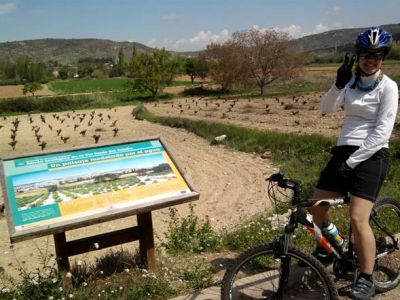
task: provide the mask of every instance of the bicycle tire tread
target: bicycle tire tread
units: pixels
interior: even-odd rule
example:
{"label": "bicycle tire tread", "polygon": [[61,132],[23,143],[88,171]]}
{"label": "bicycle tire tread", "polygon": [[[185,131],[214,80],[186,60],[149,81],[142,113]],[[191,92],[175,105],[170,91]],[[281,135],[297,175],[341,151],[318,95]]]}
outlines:
{"label": "bicycle tire tread", "polygon": [[[237,269],[241,267],[243,261],[245,261],[259,253],[270,251],[274,251],[275,247],[274,244],[266,244],[254,247],[244,252],[237,257],[234,262],[227,270],[225,274],[221,283],[221,300],[229,299],[228,295],[231,288],[232,277],[236,274]],[[319,272],[326,284],[329,291],[329,300],[335,300],[340,299],[334,282],[331,275],[327,271],[323,265],[315,258],[309,254],[304,252],[293,246],[289,246],[288,251],[289,252],[301,257],[311,265]]]}
{"label": "bicycle tire tread", "polygon": [[[392,197],[382,197],[378,198],[374,206],[374,210],[379,210],[379,207],[390,205],[391,205],[397,208],[398,212],[400,212],[400,202],[396,199]],[[389,291],[397,287],[400,281],[400,272],[397,277],[393,280],[388,283],[384,284],[381,283],[374,280],[376,289],[377,292],[381,293]]]}

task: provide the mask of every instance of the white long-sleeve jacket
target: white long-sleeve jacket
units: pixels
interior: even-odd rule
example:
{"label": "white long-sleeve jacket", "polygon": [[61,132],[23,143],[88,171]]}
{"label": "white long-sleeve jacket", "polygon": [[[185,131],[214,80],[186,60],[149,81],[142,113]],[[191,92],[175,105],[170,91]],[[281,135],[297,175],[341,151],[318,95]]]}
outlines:
{"label": "white long-sleeve jacket", "polygon": [[[382,79],[376,88],[369,92],[363,91],[357,88],[353,89],[349,88],[355,79],[354,76],[344,88],[340,90],[333,84],[329,91],[325,95],[321,103],[321,114],[336,112],[343,105],[345,112],[345,117],[337,145],[352,145],[359,146],[359,149],[352,154],[346,162],[350,168],[354,168],[360,163],[368,159],[381,148],[389,146],[388,143],[396,119],[398,104],[398,88],[396,83],[384,74]],[[379,73],[366,77],[361,77],[360,80],[369,81],[375,80]]]}

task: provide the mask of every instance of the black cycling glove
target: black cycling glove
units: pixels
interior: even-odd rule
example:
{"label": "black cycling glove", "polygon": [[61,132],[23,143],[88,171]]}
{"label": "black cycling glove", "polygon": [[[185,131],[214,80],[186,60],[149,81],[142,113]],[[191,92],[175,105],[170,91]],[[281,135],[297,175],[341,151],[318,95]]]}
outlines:
{"label": "black cycling glove", "polygon": [[336,82],[335,84],[338,89],[341,89],[345,87],[345,86],[350,80],[352,76],[352,68],[356,58],[355,54],[349,60],[349,53],[346,53],[344,62],[341,66],[337,71],[337,75]]}
{"label": "black cycling glove", "polygon": [[339,171],[343,176],[343,177],[348,178],[351,174],[353,170],[346,162],[345,160],[339,167],[338,169]]}

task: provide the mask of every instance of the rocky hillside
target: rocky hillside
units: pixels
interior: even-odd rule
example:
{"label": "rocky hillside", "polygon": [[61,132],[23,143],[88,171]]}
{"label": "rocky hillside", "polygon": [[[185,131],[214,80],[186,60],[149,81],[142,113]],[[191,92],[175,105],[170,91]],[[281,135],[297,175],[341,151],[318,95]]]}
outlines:
{"label": "rocky hillside", "polygon": [[[323,33],[312,35],[306,36],[298,39],[294,41],[294,42],[299,52],[307,52],[320,55],[330,53],[335,50],[340,51],[348,51],[352,49],[354,45],[354,40],[358,33],[366,29],[364,28],[352,28],[348,29],[344,29],[328,31]],[[394,40],[400,40],[400,24],[390,24],[380,26],[393,34]]]}
{"label": "rocky hillside", "polygon": [[139,51],[152,51],[152,49],[142,44],[133,42],[117,42],[109,40],[97,39],[39,39],[35,40],[29,40],[0,43],[0,57],[16,59],[15,58],[27,55],[35,59],[42,61],[57,61],[62,64],[71,63],[76,63],[79,59],[86,58],[112,58],[117,56],[120,48],[123,48],[125,57],[132,56],[133,46]]}
{"label": "rocky hillside", "polygon": [[[134,46],[139,51],[151,52],[153,49],[142,44],[134,42],[117,42],[109,40],[97,39],[39,39],[37,40],[29,40],[0,43],[0,58],[15,58],[27,55],[41,61],[57,61],[62,64],[71,63],[76,63],[79,59],[91,57],[92,58],[111,58],[116,57],[121,46],[124,51],[125,57],[130,57]],[[309,52],[320,55],[330,53],[334,50],[348,50],[352,48],[354,41],[354,37],[365,28],[352,28],[350,29],[344,29],[328,31],[323,33],[308,36],[294,40],[296,48],[301,52]],[[400,40],[400,24],[390,24],[381,26],[393,33],[395,40]],[[178,53],[174,52],[175,54],[190,55],[195,55],[199,52],[192,52]]]}

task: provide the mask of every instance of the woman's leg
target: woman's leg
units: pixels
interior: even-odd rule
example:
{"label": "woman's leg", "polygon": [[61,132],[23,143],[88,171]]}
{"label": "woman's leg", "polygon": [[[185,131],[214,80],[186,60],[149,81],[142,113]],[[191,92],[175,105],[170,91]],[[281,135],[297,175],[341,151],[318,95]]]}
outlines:
{"label": "woman's leg", "polygon": [[353,231],[355,248],[360,266],[361,273],[372,274],[374,268],[374,264],[376,252],[376,244],[374,235],[372,230],[369,224],[369,219],[374,203],[366,199],[355,196],[351,196],[350,212],[351,222]]}
{"label": "woman's leg", "polygon": [[[311,207],[309,212],[313,215],[313,219],[319,228],[322,228],[322,225],[323,221],[328,219],[328,215],[329,205],[325,206],[321,206]],[[343,196],[340,193],[318,189],[316,189],[313,195],[313,199],[324,199],[331,198],[339,197]]]}

